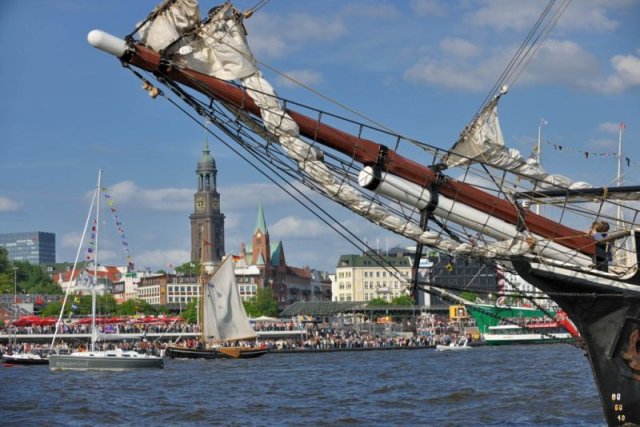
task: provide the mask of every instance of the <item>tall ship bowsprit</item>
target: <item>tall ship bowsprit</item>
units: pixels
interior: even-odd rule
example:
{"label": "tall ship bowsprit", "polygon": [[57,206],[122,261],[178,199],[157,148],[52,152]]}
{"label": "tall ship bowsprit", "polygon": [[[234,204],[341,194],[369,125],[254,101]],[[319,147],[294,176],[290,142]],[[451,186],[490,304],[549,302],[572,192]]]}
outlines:
{"label": "tall ship bowsprit", "polygon": [[[374,223],[417,243],[413,281],[406,286],[414,293],[420,290],[443,296],[445,286],[420,281],[417,269],[424,246],[452,255],[472,257],[517,274],[554,300],[576,325],[588,354],[607,422],[611,425],[640,424],[640,277],[638,269],[638,211],[626,202],[639,199],[637,186],[599,188],[545,171],[535,159],[525,159],[516,149],[506,149],[496,109],[525,66],[565,10],[569,2],[550,2],[479,110],[451,147],[440,148],[364,122],[355,117],[345,117],[280,98],[262,74],[249,46],[244,22],[254,11],[239,11],[229,3],[213,8],[202,21],[196,0],[167,0],[160,5],[124,39],[96,30],[88,35],[90,44],[117,57],[142,83],[151,96],[165,98],[200,123],[203,117],[215,126],[209,131],[218,141],[233,150],[321,218],[322,213],[300,188],[301,184]],[[341,236],[366,247],[345,225],[326,220]],[[519,296],[533,300],[543,295],[536,292]],[[397,272],[385,265],[393,276]]]}

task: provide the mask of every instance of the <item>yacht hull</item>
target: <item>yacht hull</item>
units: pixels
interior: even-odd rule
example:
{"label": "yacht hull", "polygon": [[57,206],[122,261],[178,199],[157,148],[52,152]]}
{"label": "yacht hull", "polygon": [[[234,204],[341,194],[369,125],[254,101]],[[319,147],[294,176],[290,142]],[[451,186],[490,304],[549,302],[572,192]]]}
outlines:
{"label": "yacht hull", "polygon": [[161,357],[149,356],[143,356],[134,358],[105,356],[77,355],[51,355],[49,358],[49,370],[119,370],[164,368],[164,362]]}
{"label": "yacht hull", "polygon": [[45,365],[49,363],[48,358],[35,354],[16,354],[12,355],[8,354],[2,355],[2,361],[3,365],[7,366],[22,365]]}
{"label": "yacht hull", "polygon": [[166,356],[173,358],[202,359],[220,359],[224,358],[229,359],[246,359],[259,357],[267,353],[269,351],[265,348],[241,347],[225,347],[221,349],[195,349],[176,347],[168,347],[165,352]]}

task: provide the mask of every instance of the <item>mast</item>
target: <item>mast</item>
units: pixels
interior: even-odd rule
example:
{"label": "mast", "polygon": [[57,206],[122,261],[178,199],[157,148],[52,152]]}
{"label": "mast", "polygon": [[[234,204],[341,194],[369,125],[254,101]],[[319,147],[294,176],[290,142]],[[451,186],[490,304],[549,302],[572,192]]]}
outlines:
{"label": "mast", "polygon": [[200,273],[199,279],[200,283],[200,295],[197,307],[198,307],[197,319],[200,329],[200,341],[204,346],[205,342],[204,321],[204,303],[206,280],[204,268],[204,234],[203,225],[200,228],[200,267],[199,265]]}
{"label": "mast", "polygon": [[[541,135],[542,137],[542,126],[547,124],[547,120],[540,118],[538,129],[537,141],[536,150],[536,158],[538,166],[542,167],[542,143],[541,145],[542,140]],[[539,215],[540,213],[540,204],[536,202],[535,207],[535,213]]]}
{"label": "mast", "polygon": [[99,221],[100,203],[101,181],[102,170],[98,169],[98,178],[96,192],[97,201],[96,202],[96,217],[95,244],[94,267],[94,276],[95,282],[92,288],[92,308],[91,339],[91,351],[95,351],[95,343],[97,338],[96,323],[96,288],[98,284],[98,259],[99,237]]}
{"label": "mast", "polygon": [[[623,183],[622,172],[622,139],[623,131],[626,126],[624,123],[620,123],[619,128],[618,148],[617,157],[617,168],[616,183],[616,187],[620,187]],[[617,229],[621,229],[623,225],[624,220],[623,216],[622,207],[618,199],[617,208],[617,221],[616,225]]]}
{"label": "mast", "polygon": [[[613,253],[614,263],[620,265],[628,265],[629,261],[628,257],[632,250],[632,243],[631,239],[625,239],[619,247],[614,247],[612,251]],[[624,181],[622,167],[622,157],[623,153],[622,142],[623,133],[626,126],[622,121],[619,125],[617,160],[617,171],[615,183],[617,189],[621,188]],[[623,205],[621,199],[616,199],[616,230],[624,230],[626,227],[624,217]]]}

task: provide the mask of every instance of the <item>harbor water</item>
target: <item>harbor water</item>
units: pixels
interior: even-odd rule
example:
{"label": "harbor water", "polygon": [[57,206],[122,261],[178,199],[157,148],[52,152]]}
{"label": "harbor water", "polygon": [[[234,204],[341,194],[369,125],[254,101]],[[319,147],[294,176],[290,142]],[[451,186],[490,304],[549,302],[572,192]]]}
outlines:
{"label": "harbor water", "polygon": [[49,371],[47,366],[0,368],[0,382],[4,391],[0,411],[2,425],[89,426],[102,425],[125,426],[233,425],[242,426],[346,426],[505,425],[604,426],[605,422],[588,361],[583,351],[565,344],[503,347],[480,347],[461,352],[439,352],[432,349],[298,354],[268,354],[260,358],[243,360],[166,360],[165,369],[114,372],[102,371]]}

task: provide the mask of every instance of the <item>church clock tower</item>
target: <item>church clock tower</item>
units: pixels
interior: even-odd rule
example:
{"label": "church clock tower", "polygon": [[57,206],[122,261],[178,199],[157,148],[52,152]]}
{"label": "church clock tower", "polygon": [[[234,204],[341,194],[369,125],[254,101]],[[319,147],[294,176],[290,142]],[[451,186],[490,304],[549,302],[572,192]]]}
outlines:
{"label": "church clock tower", "polygon": [[217,190],[217,171],[215,161],[209,151],[208,143],[206,143],[196,168],[197,182],[197,191],[194,195],[194,212],[190,215],[191,229],[191,260],[197,262],[202,261],[204,266],[216,266],[225,254],[224,243],[224,216],[220,211],[220,196]]}

